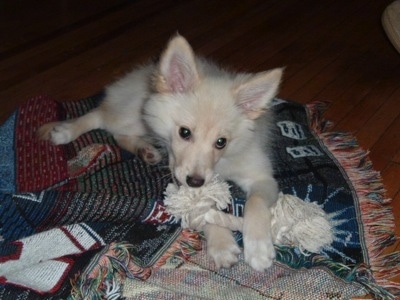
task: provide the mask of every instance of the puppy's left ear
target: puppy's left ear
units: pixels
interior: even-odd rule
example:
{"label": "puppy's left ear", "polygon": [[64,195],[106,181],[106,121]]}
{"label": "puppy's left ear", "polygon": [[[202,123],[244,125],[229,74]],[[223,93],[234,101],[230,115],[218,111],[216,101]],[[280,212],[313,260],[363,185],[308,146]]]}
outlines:
{"label": "puppy's left ear", "polygon": [[272,99],[276,96],[284,69],[278,68],[269,71],[258,73],[236,86],[233,91],[237,106],[251,119],[256,119],[264,113]]}
{"label": "puppy's left ear", "polygon": [[186,39],[179,35],[178,35],[171,39],[161,57],[160,60],[158,73],[155,79],[155,87],[158,92],[163,93],[184,93],[193,90],[199,80],[199,76],[193,51]]}

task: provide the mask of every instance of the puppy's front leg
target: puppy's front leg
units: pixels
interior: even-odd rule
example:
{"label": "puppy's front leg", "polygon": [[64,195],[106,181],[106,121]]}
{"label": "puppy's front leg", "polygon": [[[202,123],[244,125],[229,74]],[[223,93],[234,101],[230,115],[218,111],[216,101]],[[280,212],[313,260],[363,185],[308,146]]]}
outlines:
{"label": "puppy's front leg", "polygon": [[82,134],[89,131],[94,129],[101,128],[103,123],[103,118],[101,110],[97,109],[93,109],[93,110],[82,116],[75,119],[66,120],[66,121],[53,122],[45,124],[40,127],[37,132],[38,137],[43,140],[50,140],[54,145],[66,144],[74,140]]}
{"label": "puppy's front leg", "polygon": [[238,256],[241,251],[234,238],[232,233],[230,229],[211,224],[206,224],[203,229],[206,236],[207,244],[207,253],[214,261],[218,269],[222,267],[227,269],[238,262]]}
{"label": "puppy's front leg", "polygon": [[245,261],[254,269],[261,272],[270,267],[275,259],[275,249],[272,241],[271,224],[271,219],[272,217],[270,207],[277,201],[278,195],[278,188],[274,179],[259,182],[251,186],[245,206],[243,235],[244,251]]}

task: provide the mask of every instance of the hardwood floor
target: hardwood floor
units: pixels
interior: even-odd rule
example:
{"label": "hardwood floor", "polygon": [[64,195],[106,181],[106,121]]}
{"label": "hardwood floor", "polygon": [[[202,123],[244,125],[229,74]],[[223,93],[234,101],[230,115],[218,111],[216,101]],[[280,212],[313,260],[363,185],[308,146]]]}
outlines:
{"label": "hardwood floor", "polygon": [[[318,101],[331,101],[326,117],[335,123],[334,130],[342,130],[354,133],[363,148],[368,149],[375,168],[381,172],[388,196],[393,199],[392,205],[396,218],[397,232],[400,236],[400,55],[389,42],[382,28],[380,19],[384,8],[392,1],[386,0],[359,1],[355,0],[296,1],[292,0],[209,1],[199,0],[140,0],[134,1],[118,0],[110,1],[100,0],[30,1],[3,1],[0,5],[0,94],[0,121],[4,121],[17,106],[33,96],[47,94],[64,101],[79,99],[96,93],[106,84],[128,71],[132,66],[158,54],[169,37],[177,31],[188,39],[196,51],[239,70],[258,71],[286,65],[286,70],[280,96],[303,103]],[[398,241],[394,248],[400,249]]]}

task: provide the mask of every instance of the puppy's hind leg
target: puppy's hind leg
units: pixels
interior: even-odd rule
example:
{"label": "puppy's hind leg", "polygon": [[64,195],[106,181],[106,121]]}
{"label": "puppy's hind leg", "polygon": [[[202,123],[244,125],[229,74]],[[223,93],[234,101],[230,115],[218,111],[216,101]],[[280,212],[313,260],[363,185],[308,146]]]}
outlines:
{"label": "puppy's hind leg", "polygon": [[147,163],[153,165],[151,164],[156,164],[161,161],[162,157],[159,151],[152,145],[146,141],[142,138],[137,136],[127,135],[114,135],[114,138],[119,146],[124,149],[139,156],[141,158]]}
{"label": "puppy's hind leg", "polygon": [[57,145],[62,144],[66,144],[74,140],[82,134],[91,130],[101,128],[102,126],[102,116],[101,111],[96,109],[78,118],[64,121],[57,122],[53,122],[45,124],[40,127],[37,132],[38,137],[43,140],[48,140]]}

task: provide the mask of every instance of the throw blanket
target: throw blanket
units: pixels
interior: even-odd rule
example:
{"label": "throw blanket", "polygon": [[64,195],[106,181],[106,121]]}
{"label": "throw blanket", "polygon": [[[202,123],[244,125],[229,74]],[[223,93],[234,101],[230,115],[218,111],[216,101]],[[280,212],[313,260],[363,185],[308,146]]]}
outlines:
{"label": "throw blanket", "polygon": [[[171,272],[180,272],[176,267],[168,267],[175,258],[182,257],[188,266],[201,264],[197,261],[204,251],[194,256],[202,247],[201,234],[193,231],[182,231],[176,220],[166,213],[163,203],[163,191],[171,179],[167,160],[155,166],[148,166],[135,156],[120,149],[109,134],[100,129],[87,133],[68,145],[56,146],[36,139],[36,130],[41,124],[51,121],[74,118],[97,106],[103,95],[79,101],[59,103],[48,97],[43,96],[32,99],[14,113],[0,128],[0,299],[118,299],[123,297],[122,285],[131,286],[126,279],[133,279],[136,296],[157,298],[168,294],[165,290],[151,289],[157,277],[165,283]],[[373,171],[366,152],[359,149],[355,140],[348,133],[326,133],[329,123],[321,119],[323,104],[305,106],[291,102],[275,99],[273,108],[276,114],[274,140],[272,147],[275,175],[283,192],[295,195],[307,201],[316,202],[328,213],[334,229],[335,242],[320,253],[305,253],[294,247],[276,245],[278,252],[277,264],[260,279],[251,281],[254,271],[243,271],[229,275],[233,280],[254,282],[245,289],[237,290],[232,297],[257,299],[250,295],[258,292],[266,281],[284,299],[296,294],[290,287],[278,288],[271,279],[272,274],[283,274],[281,268],[297,274],[307,274],[304,278],[318,285],[318,278],[324,278],[325,288],[314,293],[310,299],[317,299],[318,293],[325,293],[327,299],[372,293],[378,298],[391,299],[399,292],[399,285],[392,283],[389,278],[399,274],[399,253],[383,255],[382,250],[395,241],[393,218],[378,173]],[[245,194],[234,184],[232,188],[233,201],[228,213],[242,216]],[[329,287],[329,279],[339,278],[342,285]],[[186,298],[178,296],[182,291],[173,293],[171,298]],[[304,268],[314,270],[316,273],[307,273]],[[237,240],[241,244],[241,235],[236,234]],[[169,282],[179,287],[182,282]]]}

